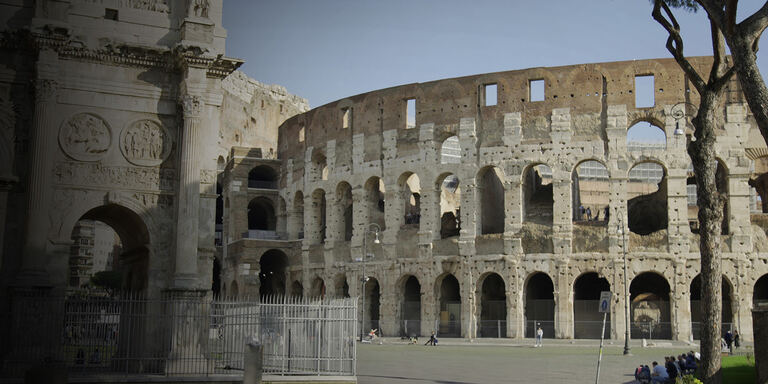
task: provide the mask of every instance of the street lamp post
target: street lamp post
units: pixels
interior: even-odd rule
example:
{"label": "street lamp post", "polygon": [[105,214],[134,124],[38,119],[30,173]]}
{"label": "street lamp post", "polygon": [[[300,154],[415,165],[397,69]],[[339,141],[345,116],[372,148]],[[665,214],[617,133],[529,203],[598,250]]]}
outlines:
{"label": "street lamp post", "polygon": [[364,335],[365,299],[366,293],[365,291],[366,283],[368,279],[365,272],[366,264],[366,260],[369,258],[373,258],[373,253],[369,256],[367,252],[367,238],[369,234],[375,235],[374,244],[380,244],[379,235],[381,230],[379,225],[375,223],[370,223],[363,236],[363,257],[355,260],[362,263],[362,288],[361,290],[362,302],[360,334],[360,342],[362,342]]}
{"label": "street lamp post", "polygon": [[628,276],[627,257],[626,242],[622,216],[618,215],[619,221],[618,233],[620,233],[622,237],[623,264],[624,276],[624,286],[625,318],[625,342],[623,354],[626,355],[631,356],[630,340],[630,322],[629,285]]}

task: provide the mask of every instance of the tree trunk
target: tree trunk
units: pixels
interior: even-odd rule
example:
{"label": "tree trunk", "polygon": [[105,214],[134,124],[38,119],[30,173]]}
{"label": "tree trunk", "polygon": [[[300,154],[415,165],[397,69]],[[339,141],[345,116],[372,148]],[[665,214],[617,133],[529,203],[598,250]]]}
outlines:
{"label": "tree trunk", "polygon": [[701,95],[701,100],[697,116],[693,120],[695,140],[689,143],[688,150],[696,176],[697,190],[698,217],[700,225],[701,283],[701,303],[702,321],[701,346],[702,361],[700,373],[703,384],[720,384],[722,380],[721,373],[721,279],[721,261],[720,238],[723,213],[723,198],[717,190],[716,181],[717,160],[715,156],[715,113],[720,104],[722,92],[713,91],[708,87]]}
{"label": "tree trunk", "polygon": [[764,82],[756,62],[756,55],[752,48],[751,41],[741,36],[737,32],[730,36],[726,36],[726,40],[729,45],[743,93],[750,108],[756,120],[759,129],[767,144],[768,142],[768,88]]}

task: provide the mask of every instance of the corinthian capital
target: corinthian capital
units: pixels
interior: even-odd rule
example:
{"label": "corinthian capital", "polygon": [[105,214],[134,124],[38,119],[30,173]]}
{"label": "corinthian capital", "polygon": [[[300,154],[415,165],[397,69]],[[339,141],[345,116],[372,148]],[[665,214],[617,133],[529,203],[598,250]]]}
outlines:
{"label": "corinthian capital", "polygon": [[180,101],[182,105],[185,117],[199,117],[201,113],[202,109],[202,100],[200,96],[197,96],[185,94],[186,95],[181,96]]}
{"label": "corinthian capital", "polygon": [[44,79],[39,79],[34,82],[35,94],[35,98],[37,102],[45,102],[56,99],[58,85],[56,81],[52,80]]}

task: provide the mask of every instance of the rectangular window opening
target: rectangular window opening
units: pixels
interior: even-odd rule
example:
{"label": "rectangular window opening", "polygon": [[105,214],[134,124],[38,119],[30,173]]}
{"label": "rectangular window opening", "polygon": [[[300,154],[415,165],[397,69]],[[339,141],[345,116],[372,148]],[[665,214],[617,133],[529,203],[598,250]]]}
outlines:
{"label": "rectangular window opening", "polygon": [[654,75],[639,75],[635,77],[635,107],[640,108],[649,107],[653,107],[655,103],[654,96]]}
{"label": "rectangular window opening", "polygon": [[406,129],[414,128],[416,125],[415,121],[416,99],[412,98],[406,100]]}
{"label": "rectangular window opening", "polygon": [[497,105],[497,83],[491,84],[484,84],[484,106],[493,106]]}
{"label": "rectangular window opening", "polygon": [[302,126],[299,131],[299,142],[304,142],[305,140],[305,128],[306,127]]}
{"label": "rectangular window opening", "polygon": [[343,108],[342,111],[342,128],[346,129],[350,128],[351,124],[351,108]]}
{"label": "rectangular window opening", "polygon": [[544,101],[545,99],[545,80],[541,79],[535,80],[529,80],[529,91],[530,89],[529,99],[531,102]]}
{"label": "rectangular window opening", "polygon": [[118,10],[114,9],[106,8],[104,18],[108,20],[111,20],[118,21]]}

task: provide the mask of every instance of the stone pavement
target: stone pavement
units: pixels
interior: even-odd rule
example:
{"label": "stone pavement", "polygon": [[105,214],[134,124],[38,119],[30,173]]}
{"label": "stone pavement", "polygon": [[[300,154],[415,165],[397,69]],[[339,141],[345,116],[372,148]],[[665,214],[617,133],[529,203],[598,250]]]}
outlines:
{"label": "stone pavement", "polygon": [[[441,383],[445,384],[514,383],[592,383],[595,379],[599,340],[561,340],[545,339],[543,348],[533,348],[533,339],[516,340],[504,339],[477,339],[472,342],[462,339],[440,339],[437,347],[424,346],[425,338],[421,338],[419,344],[410,345],[397,339],[385,339],[382,344],[358,344],[358,384],[374,384]],[[675,355],[692,350],[697,350],[698,346],[680,342],[656,341],[655,346],[643,348],[640,340],[632,342],[632,356],[623,356],[623,343],[606,341],[601,366],[600,383],[634,383],[632,373],[637,365],[662,360],[665,355]]]}

